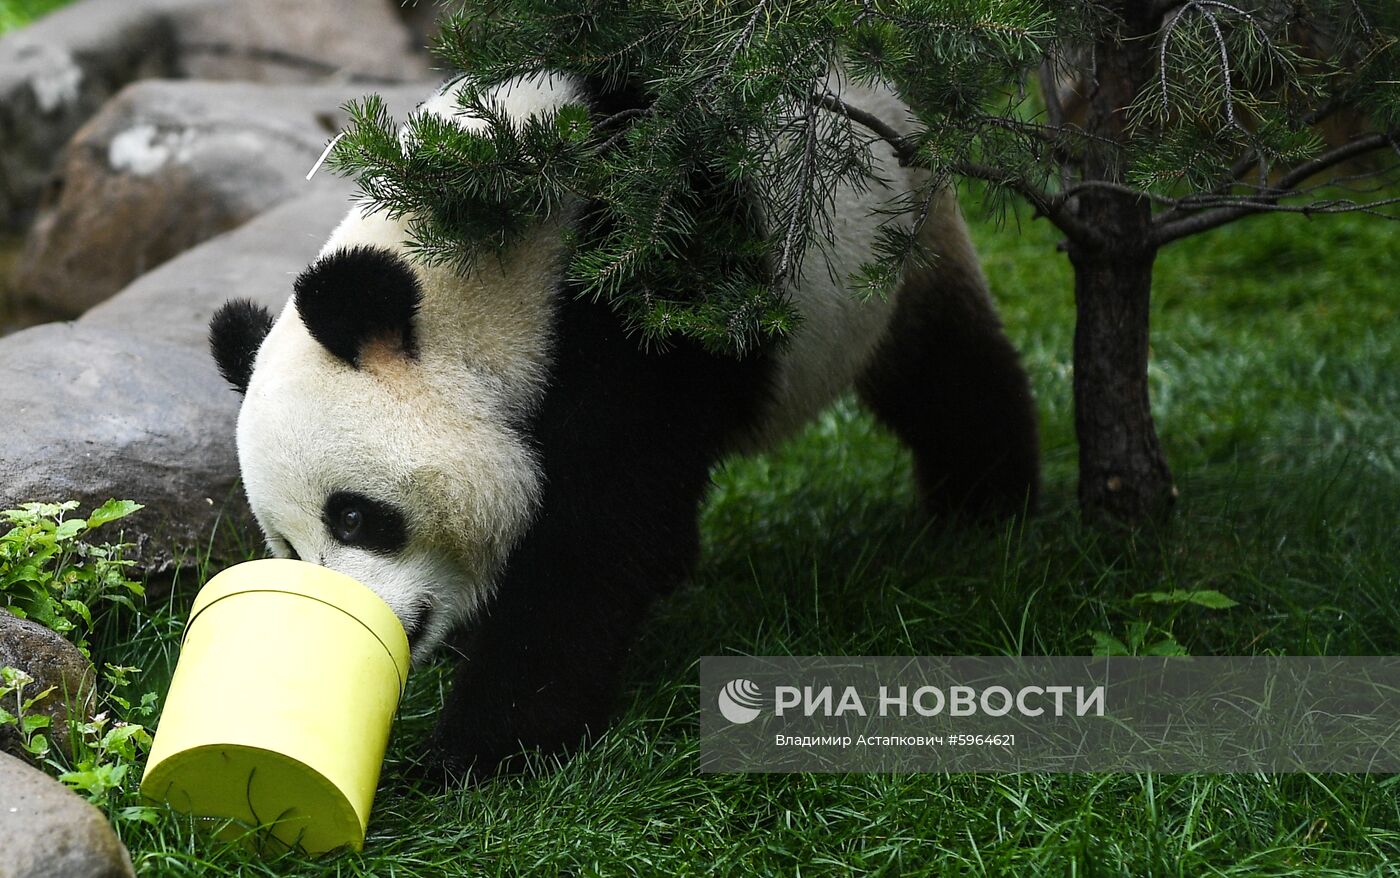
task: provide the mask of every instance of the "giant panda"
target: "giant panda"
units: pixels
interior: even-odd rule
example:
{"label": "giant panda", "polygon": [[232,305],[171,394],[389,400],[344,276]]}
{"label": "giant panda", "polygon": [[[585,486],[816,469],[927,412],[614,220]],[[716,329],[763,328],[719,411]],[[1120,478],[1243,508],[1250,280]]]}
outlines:
{"label": "giant panda", "polygon": [[[499,260],[485,260],[469,273],[420,262],[406,245],[406,223],[353,205],[275,316],[243,299],[227,302],[210,321],[210,340],[217,367],[243,398],[235,440],[244,490],[271,552],[340,570],[374,589],[402,620],[418,663],[458,630],[465,652],[431,742],[436,764],[455,775],[482,778],[524,750],[565,751],[605,728],[622,662],[654,601],[684,581],[699,557],[698,513],[715,463],[728,454],[760,452],[789,436],[850,389],[910,449],[921,502],[935,515],[996,518],[1031,509],[1038,490],[1037,423],[1028,381],[1002,328],[953,195],[939,197],[921,230],[922,241],[935,258],[908,273],[889,299],[860,302],[841,284],[873,253],[881,205],[925,182],[877,141],[872,159],[882,184],[839,191],[827,253],[831,266],[808,265],[792,294],[803,319],[790,338],[740,357],[715,354],[683,342],[663,351],[645,351],[610,307],[576,295],[562,279],[567,230],[580,211],[542,223]],[[612,98],[587,82],[562,75],[512,80],[490,96],[516,120],[572,101],[602,108]],[[845,99],[900,126],[909,111],[887,89],[840,82]],[[458,114],[455,88],[449,84],[419,108],[467,127],[482,123]]]}

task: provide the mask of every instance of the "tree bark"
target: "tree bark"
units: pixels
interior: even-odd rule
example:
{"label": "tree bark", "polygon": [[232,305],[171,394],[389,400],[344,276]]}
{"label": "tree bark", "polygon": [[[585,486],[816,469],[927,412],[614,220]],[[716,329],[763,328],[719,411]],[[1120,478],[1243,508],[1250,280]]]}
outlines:
{"label": "tree bark", "polygon": [[[1100,188],[1082,193],[1071,206],[1079,227],[1093,230],[1092,238],[1070,234],[1069,254],[1074,267],[1077,317],[1074,346],[1075,421],[1079,445],[1079,502],[1086,521],[1140,525],[1164,514],[1177,494],[1151,416],[1147,378],[1152,272],[1156,254],[1150,202],[1130,194]],[[1115,26],[1095,40],[1092,86],[1086,100],[1086,127],[1101,144],[1118,144],[1117,148],[1089,147],[1082,167],[1084,179],[1121,183],[1129,134],[1128,108],[1134,104],[1138,89],[1152,82],[1156,63],[1153,37],[1161,21],[1150,4],[1123,0],[1113,4],[1118,16]]]}
{"label": "tree bark", "polygon": [[1149,313],[1155,246],[1151,243],[1150,208],[1140,200],[1110,192],[1088,196],[1079,206],[1079,215],[1106,233],[1107,245],[1093,246],[1071,243],[1069,254],[1074,267],[1077,319],[1074,342],[1075,423],[1079,446],[1079,500],[1082,514],[1089,521],[1142,524],[1162,516],[1171,506],[1177,491],[1156,433],[1150,407],[1147,370],[1149,355]]}

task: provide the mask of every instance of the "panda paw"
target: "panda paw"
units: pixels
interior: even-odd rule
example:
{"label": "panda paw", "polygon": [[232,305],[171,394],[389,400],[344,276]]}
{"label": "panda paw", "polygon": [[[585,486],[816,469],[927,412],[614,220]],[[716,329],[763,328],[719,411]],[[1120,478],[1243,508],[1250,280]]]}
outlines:
{"label": "panda paw", "polygon": [[457,737],[449,738],[439,732],[421,752],[419,758],[410,765],[409,772],[418,783],[449,789],[479,786],[499,778],[528,772],[539,751],[535,749],[522,749],[519,743],[511,750],[486,745],[482,742],[469,742]]}
{"label": "panda paw", "polygon": [[449,749],[435,743],[423,749],[416,760],[406,767],[405,773],[417,785],[443,789],[469,788],[479,786],[507,773],[507,761],[475,753],[465,753],[455,748]]}

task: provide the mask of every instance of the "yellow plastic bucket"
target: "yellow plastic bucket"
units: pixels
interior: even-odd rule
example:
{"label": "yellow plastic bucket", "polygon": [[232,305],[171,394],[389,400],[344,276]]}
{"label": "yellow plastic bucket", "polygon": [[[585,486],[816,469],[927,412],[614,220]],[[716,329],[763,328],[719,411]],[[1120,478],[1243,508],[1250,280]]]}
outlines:
{"label": "yellow plastic bucket", "polygon": [[196,597],[184,635],[182,649],[141,784],[142,794],[197,817],[230,818],[265,829],[278,843],[316,853],[344,846],[361,848],[392,721],[409,669],[409,647],[404,631],[391,609],[374,593],[354,579],[308,562],[269,558],[235,565],[210,580]]}

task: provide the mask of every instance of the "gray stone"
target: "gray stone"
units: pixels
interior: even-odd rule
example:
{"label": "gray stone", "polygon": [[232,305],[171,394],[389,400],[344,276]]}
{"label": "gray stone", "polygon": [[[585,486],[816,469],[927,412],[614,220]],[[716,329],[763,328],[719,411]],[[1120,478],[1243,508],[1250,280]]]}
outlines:
{"label": "gray stone", "polygon": [[128,853],[101,812],[45,774],[10,756],[0,753],[0,878],[132,878],[135,873]]}
{"label": "gray stone", "polygon": [[171,75],[176,69],[175,45],[169,16],[145,4],[111,0],[88,0],[51,13],[32,25],[0,37],[0,142],[6,145],[0,152],[0,224],[19,229],[33,208],[58,151],[71,134],[125,83],[144,77]]}
{"label": "gray stone", "polygon": [[82,0],[45,16],[29,26],[0,37],[0,165],[0,227],[20,228],[28,221],[61,146],[113,94],[132,81],[148,77],[241,79],[271,82],[308,82],[331,78],[377,84],[422,80],[430,76],[424,54],[412,48],[417,40],[384,0],[93,0]]}
{"label": "gray stone", "polygon": [[423,79],[427,74],[426,60],[415,47],[416,39],[386,0],[200,0],[182,0],[173,16],[181,75],[193,78],[289,82],[309,82],[333,76],[377,83],[389,83]]}
{"label": "gray stone", "polygon": [[[351,84],[304,86],[154,80],[129,85],[82,128],[64,150],[59,170],[30,233],[12,281],[16,308],[53,319],[75,317],[119,290],[132,279],[202,241],[238,225],[287,198],[338,183],[328,170],[306,181],[305,177],[328,141],[347,121],[341,105],[363,94],[365,86]],[[404,114],[428,93],[430,86],[414,84],[381,91],[395,113]]]}
{"label": "gray stone", "polygon": [[0,408],[7,422],[0,434],[0,508],[28,500],[78,499],[84,509],[113,497],[141,501],[147,508],[122,522],[126,540],[136,543],[133,556],[147,572],[161,572],[200,559],[209,548],[217,561],[246,552],[238,525],[250,521],[237,484],[233,436],[239,397],[219,378],[206,347],[207,320],[221,303],[231,297],[247,297],[275,308],[284,303],[295,275],[308,264],[348,206],[348,190],[322,192],[289,202],[164,264],[76,322],[41,325],[0,339]]}
{"label": "gray stone", "polygon": [[[47,716],[50,720],[48,735],[49,741],[68,753],[69,743],[68,722],[88,722],[95,708],[95,673],[88,659],[67,640],[47,627],[0,610],[0,667],[13,667],[25,672],[35,680],[23,692],[25,698],[36,696],[48,689],[54,690],[30,707],[30,713]],[[0,749],[18,756],[23,756],[17,732],[10,726],[0,729]],[[14,706],[6,704],[7,709],[14,712]]]}

